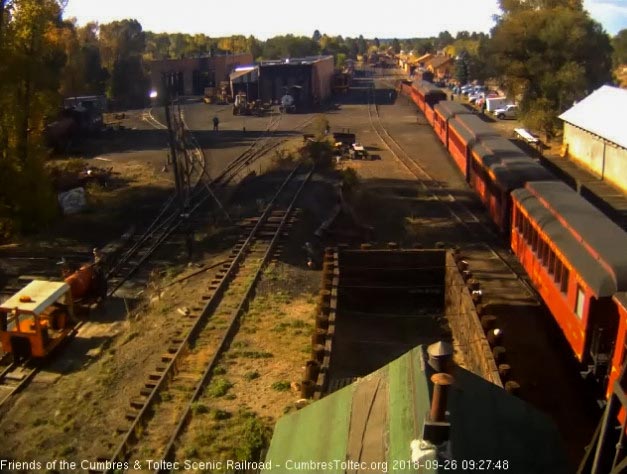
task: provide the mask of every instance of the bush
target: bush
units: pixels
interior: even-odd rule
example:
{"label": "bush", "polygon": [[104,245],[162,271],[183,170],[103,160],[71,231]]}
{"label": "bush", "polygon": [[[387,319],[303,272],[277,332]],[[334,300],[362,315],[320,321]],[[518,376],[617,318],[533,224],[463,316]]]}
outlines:
{"label": "bush", "polygon": [[223,378],[218,378],[213,380],[213,381],[209,386],[207,390],[208,395],[215,398],[221,397],[227,394],[227,393],[233,386],[233,384],[227,380]]}
{"label": "bush", "polygon": [[256,379],[260,377],[260,375],[258,371],[251,371],[244,374],[244,379],[248,381],[250,381]]}
{"label": "bush", "polygon": [[333,166],[333,154],[334,148],[332,142],[326,139],[321,140],[310,141],[302,148],[302,155],[307,159],[312,162],[315,167],[320,170],[332,168]]}
{"label": "bush", "polygon": [[241,441],[240,445],[235,450],[237,460],[251,460],[255,461],[260,459],[262,451],[268,446],[270,437],[270,429],[263,424],[260,420],[253,416],[245,418],[242,427]]}
{"label": "bush", "polygon": [[319,113],[314,120],[312,125],[315,136],[317,140],[323,140],[326,134],[326,132],[329,128],[329,122],[327,118],[323,115]]}
{"label": "bush", "polygon": [[278,381],[273,383],[271,386],[272,389],[282,392],[287,391],[290,389],[290,383],[289,381],[281,380],[283,381]]}
{"label": "bush", "polygon": [[348,168],[341,170],[341,179],[343,186],[346,191],[350,191],[354,189],[359,183],[359,179],[356,170],[350,167],[346,167]]}
{"label": "bush", "polygon": [[289,152],[285,150],[276,150],[271,160],[271,169],[278,169],[293,168],[297,160],[293,153]]}

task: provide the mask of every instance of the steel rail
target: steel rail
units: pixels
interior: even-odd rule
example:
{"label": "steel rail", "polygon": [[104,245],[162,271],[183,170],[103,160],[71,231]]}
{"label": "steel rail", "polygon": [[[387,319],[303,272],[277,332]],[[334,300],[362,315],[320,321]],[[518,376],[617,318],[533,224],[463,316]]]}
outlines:
{"label": "steel rail", "polygon": [[199,334],[205,326],[208,319],[220,303],[235,274],[240,267],[246,256],[260,229],[264,226],[285,186],[290,182],[298,169],[298,167],[291,172],[268,205],[231,262],[224,276],[185,336],[175,349],[171,351],[172,357],[167,363],[143,405],[131,423],[122,440],[110,459],[111,462],[122,462],[126,460],[130,450],[141,435],[142,427],[151,414],[151,410],[158,398],[158,394],[165,388],[170,377],[191,343],[195,341]]}
{"label": "steel rail", "polygon": [[[177,440],[185,429],[190,420],[194,404],[201,396],[204,389],[211,380],[214,368],[235,334],[237,326],[241,317],[247,310],[255,289],[264,269],[272,255],[285,226],[302,191],[314,172],[310,170],[294,195],[266,251],[237,308],[232,314],[229,325],[199,382],[176,426],[160,459],[167,461],[174,461]],[[170,472],[168,470],[157,469],[156,473]]]}
{"label": "steel rail", "polygon": [[[368,112],[373,129],[380,139],[396,159],[413,175],[420,180],[419,184],[422,190],[428,193],[444,206],[455,220],[457,221],[471,233],[481,240],[481,244],[494,254],[524,286],[531,297],[540,303],[542,299],[536,289],[526,280],[526,275],[521,275],[496,248],[484,241],[487,240],[494,240],[499,237],[470,210],[452,196],[451,202],[444,200],[428,186],[424,183],[424,179],[430,181],[438,189],[445,189],[438,182],[427,170],[412,159],[398,142],[393,138],[382,124],[376,100],[371,100],[374,96],[374,82],[368,96]],[[472,216],[472,222],[479,224],[485,235],[481,235],[475,228],[470,226],[468,222],[461,218],[453,208],[452,202],[465,213]],[[403,158],[391,148],[390,143],[398,149],[403,156]],[[371,109],[375,109],[377,127]],[[378,127],[384,132],[379,132]]]}

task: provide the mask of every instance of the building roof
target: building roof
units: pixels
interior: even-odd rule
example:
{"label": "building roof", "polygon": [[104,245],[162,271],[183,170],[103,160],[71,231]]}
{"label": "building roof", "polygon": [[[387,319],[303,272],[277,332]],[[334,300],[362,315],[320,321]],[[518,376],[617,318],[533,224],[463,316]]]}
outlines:
{"label": "building roof", "polygon": [[415,62],[419,62],[418,63],[426,61],[432,58],[434,54],[428,53],[425,54],[415,59]]}
{"label": "building roof", "polygon": [[428,62],[427,67],[431,67],[435,69],[441,67],[446,64],[454,61],[452,57],[446,56],[435,56]]}
{"label": "building roof", "polygon": [[[69,291],[70,287],[67,283],[63,282],[34,280],[11,297],[0,306],[0,310],[6,311],[10,311],[16,308],[23,313],[31,313],[36,315],[40,314],[53,303]],[[20,297],[30,297],[30,301],[21,302]]]}
{"label": "building roof", "polygon": [[539,226],[553,241],[597,297],[611,296],[618,291],[627,291],[627,234],[591,204],[561,181],[545,181],[543,182],[528,182],[524,188],[513,191],[512,195],[520,202]]}
{"label": "building roof", "polygon": [[[418,346],[386,366],[348,386],[294,413],[283,416],[277,423],[266,459],[274,473],[293,469],[298,462],[300,473],[337,473],[354,472],[339,463],[344,462],[387,463],[387,468],[369,469],[373,472],[424,472],[420,470],[394,468],[394,461],[408,462],[412,455],[411,442],[421,438],[423,425],[431,403],[432,384],[429,379],[433,372],[426,362],[427,357],[424,346]],[[449,393],[447,408],[450,425],[449,454],[452,459],[474,459],[507,460],[510,473],[550,472],[556,474],[568,472],[567,463],[558,432],[550,420],[525,402],[465,369],[457,367],[453,373],[454,382]],[[435,459],[436,453],[432,451],[422,460]],[[323,461],[332,463],[322,468]]]}
{"label": "building roof", "polygon": [[259,77],[259,68],[256,66],[249,66],[235,71],[229,75],[229,78],[232,83],[245,83],[254,82],[258,81]]}
{"label": "building roof", "polygon": [[267,66],[290,65],[310,65],[321,61],[328,60],[333,61],[333,55],[320,55],[318,56],[313,56],[298,58],[287,58],[276,60],[265,60],[260,62],[260,66]]}
{"label": "building roof", "polygon": [[627,90],[610,86],[602,86],[558,117],[566,122],[599,136],[622,147],[627,149],[627,129],[624,125],[624,112],[627,108]]}

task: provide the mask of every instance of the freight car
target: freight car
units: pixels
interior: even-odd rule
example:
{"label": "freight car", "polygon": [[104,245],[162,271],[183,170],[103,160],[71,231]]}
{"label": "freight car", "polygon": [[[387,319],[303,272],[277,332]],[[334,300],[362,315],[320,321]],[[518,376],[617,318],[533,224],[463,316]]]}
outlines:
{"label": "freight car", "polygon": [[[489,125],[450,102],[440,99],[434,106],[433,128],[468,183],[476,192],[488,210],[493,221],[509,240],[512,248],[554,317],[577,358],[585,367],[585,373],[593,375],[609,395],[627,356],[627,234],[609,219],[564,183],[556,181],[551,173],[508,140],[504,139]],[[424,90],[415,83],[402,85],[402,89],[423,112],[428,107]]]}

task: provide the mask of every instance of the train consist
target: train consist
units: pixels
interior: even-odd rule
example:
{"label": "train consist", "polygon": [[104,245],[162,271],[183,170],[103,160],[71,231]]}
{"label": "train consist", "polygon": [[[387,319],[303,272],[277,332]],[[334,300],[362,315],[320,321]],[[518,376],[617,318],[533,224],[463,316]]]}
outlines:
{"label": "train consist", "polygon": [[558,324],[575,355],[585,368],[584,372],[593,376],[601,383],[608,397],[625,361],[627,353],[627,233],[536,161],[461,104],[447,100],[446,93],[428,82],[402,83],[402,90],[420,109],[469,185],[479,196],[497,227],[510,241],[511,248],[521,263]]}

